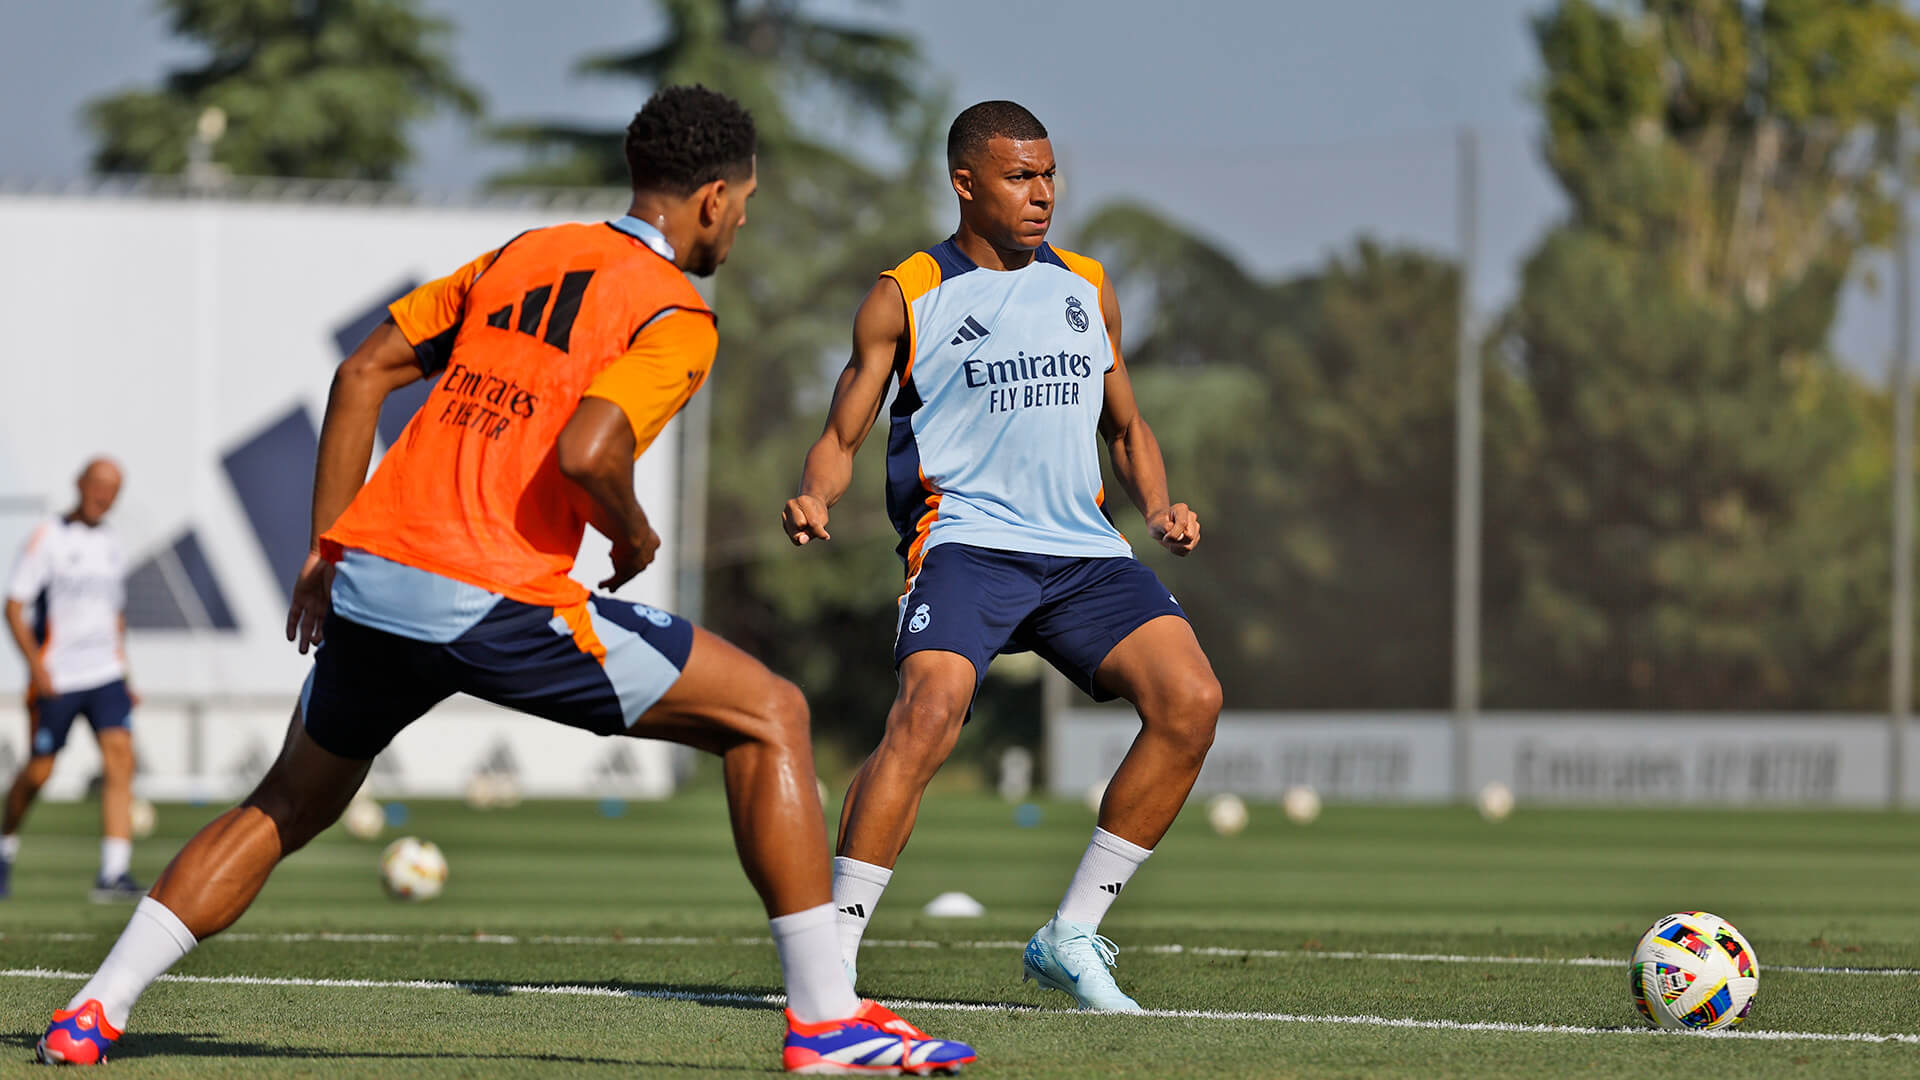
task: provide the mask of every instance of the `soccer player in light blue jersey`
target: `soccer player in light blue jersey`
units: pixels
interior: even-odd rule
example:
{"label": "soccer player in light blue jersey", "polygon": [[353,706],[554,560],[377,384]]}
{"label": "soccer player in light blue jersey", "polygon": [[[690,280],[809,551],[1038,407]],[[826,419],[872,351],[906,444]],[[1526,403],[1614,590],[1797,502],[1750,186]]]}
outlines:
{"label": "soccer player in light blue jersey", "polygon": [[1200,540],[1200,519],[1184,504],[1171,501],[1160,447],[1138,410],[1120,349],[1120,311],[1101,264],[1045,242],[1055,207],[1055,162],[1047,131],[1029,111],[1014,102],[990,100],[962,111],[950,130],[946,151],[961,218],[953,237],[885,272],[855,314],[853,355],[837,384],[825,431],[807,455],[798,494],[783,509],[783,526],[796,546],[828,539],[829,510],[850,487],[853,457],[878,417],[890,383],[897,381],[887,444],[887,502],[907,571],[894,652],[900,687],[882,741],[854,778],[843,807],[833,882],[844,956],[851,973],[861,938],[912,830],[924,788],[952,750],[991,658],[1002,652],[1034,650],[1098,701],[1122,696],[1137,708],[1142,728],[1106,790],[1096,830],[1054,917],[1032,937],[1024,953],[1025,976],[1072,995],[1081,1008],[1139,1011],[1109,973],[1116,949],[1097,929],[1111,903],[1171,825],[1193,785],[1213,738],[1221,689],[1183,611],[1152,571],[1141,564],[1107,515],[1096,443],[1103,439],[1116,474],[1157,542],[1178,556],[1190,555]]}

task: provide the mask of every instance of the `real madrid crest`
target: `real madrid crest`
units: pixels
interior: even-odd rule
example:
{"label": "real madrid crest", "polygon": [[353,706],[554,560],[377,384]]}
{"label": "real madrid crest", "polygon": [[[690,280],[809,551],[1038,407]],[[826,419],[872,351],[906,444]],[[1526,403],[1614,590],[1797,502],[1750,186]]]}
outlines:
{"label": "real madrid crest", "polygon": [[1086,332],[1090,324],[1089,317],[1078,297],[1069,296],[1066,301],[1065,319],[1068,325],[1077,332]]}

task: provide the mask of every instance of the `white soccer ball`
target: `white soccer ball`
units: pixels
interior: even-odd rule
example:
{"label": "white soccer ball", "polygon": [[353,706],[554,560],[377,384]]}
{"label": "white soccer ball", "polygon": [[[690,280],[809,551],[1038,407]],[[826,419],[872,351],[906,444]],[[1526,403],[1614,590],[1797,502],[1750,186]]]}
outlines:
{"label": "white soccer ball", "polygon": [[146,838],[154,832],[157,822],[157,814],[154,805],[144,798],[133,798],[129,808],[131,831],[134,838]]}
{"label": "white soccer ball", "polygon": [[1100,780],[1090,785],[1084,793],[1083,800],[1088,809],[1096,814],[1100,812],[1108,784],[1107,780]]}
{"label": "white soccer ball", "polygon": [[1208,804],[1208,822],[1217,834],[1224,836],[1235,835],[1245,829],[1249,820],[1248,808],[1242,799],[1230,792],[1212,797]]}
{"label": "white soccer ball", "polygon": [[1283,795],[1282,804],[1284,812],[1290,821],[1300,825],[1310,824],[1319,816],[1321,809],[1321,800],[1313,787],[1304,784],[1289,787]]}
{"label": "white soccer ball", "polygon": [[370,798],[355,798],[342,816],[342,824],[350,835],[360,840],[373,840],[379,836],[385,825],[385,814],[381,804]]}
{"label": "white soccer ball", "polygon": [[393,841],[383,852],[380,863],[381,878],[387,892],[396,899],[417,900],[431,899],[441,893],[448,875],[448,863],[436,844],[409,836]]}
{"label": "white soccer ball", "polygon": [[1499,781],[1491,781],[1480,789],[1476,798],[1476,805],[1479,813],[1486,821],[1495,823],[1505,820],[1514,808],[1515,798],[1511,789],[1505,784]]}
{"label": "white soccer ball", "polygon": [[1733,926],[1717,916],[1703,912],[1685,912],[1662,917],[1639,942],[1630,965],[1632,999],[1640,1015],[1661,1029],[1689,1031],[1710,1030],[1739,1024],[1748,1016],[1758,990],[1758,964],[1750,944]]}

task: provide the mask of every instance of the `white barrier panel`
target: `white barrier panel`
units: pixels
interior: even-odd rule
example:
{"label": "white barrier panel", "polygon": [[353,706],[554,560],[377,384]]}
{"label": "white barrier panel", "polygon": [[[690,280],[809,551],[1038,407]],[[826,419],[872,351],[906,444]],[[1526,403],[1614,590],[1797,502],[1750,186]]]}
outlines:
{"label": "white barrier panel", "polygon": [[[605,738],[459,696],[407,728],[375,762],[369,780],[373,793],[381,797],[460,797],[475,773],[490,772],[511,776],[528,798],[616,797],[634,799],[662,799],[673,793],[681,750],[669,743],[620,737]],[[162,800],[226,802],[245,795],[277,756],[287,730],[291,704],[211,704],[197,710],[175,702],[140,706],[132,722],[138,765],[136,790],[145,797]],[[60,756],[43,797],[59,800],[83,798],[99,770],[99,756],[90,730],[80,721]],[[27,753],[24,709],[11,703],[0,710],[0,784],[9,781]]]}
{"label": "white barrier panel", "polygon": [[[1364,715],[1236,712],[1222,715],[1214,743],[1195,789],[1196,795],[1224,791],[1276,799],[1292,784],[1310,784],[1327,798],[1361,801],[1437,801],[1449,798],[1449,726],[1444,715],[1410,714]],[[1133,712],[1114,709],[1077,709],[1063,712],[1049,728],[1049,790],[1062,797],[1077,797],[1093,784],[1105,782],[1118,766],[1140,727]]]}
{"label": "white barrier panel", "polygon": [[1581,803],[1887,805],[1889,731],[1884,718],[1826,715],[1613,714],[1499,714],[1484,717],[1477,730],[1468,777],[1475,787],[1495,779],[1508,784],[1522,801]]}
{"label": "white barrier panel", "polygon": [[[1493,780],[1507,784],[1523,803],[1685,805],[1792,805],[1886,807],[1890,798],[1890,733],[1885,718],[1850,714],[1660,714],[1488,713],[1477,724],[1467,772],[1471,791]],[[1311,784],[1328,800],[1440,802],[1452,799],[1452,718],[1446,713],[1343,714],[1232,712],[1222,715],[1217,737],[1195,789],[1198,794],[1224,791],[1276,799],[1292,784]],[[1073,709],[1060,712],[1048,726],[1049,789],[1057,796],[1074,797],[1111,777],[1139,729],[1132,712],[1118,709]],[[1920,803],[1920,746],[1908,746],[1905,803]]]}

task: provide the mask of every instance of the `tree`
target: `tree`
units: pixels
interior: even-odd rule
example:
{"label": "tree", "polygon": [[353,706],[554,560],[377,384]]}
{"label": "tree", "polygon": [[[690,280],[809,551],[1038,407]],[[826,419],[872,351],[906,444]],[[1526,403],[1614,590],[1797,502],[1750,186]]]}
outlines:
{"label": "tree", "polygon": [[[1221,251],[1143,208],[1116,205],[1094,216],[1084,236],[1129,294],[1144,292],[1150,302],[1128,312],[1126,352],[1142,408],[1162,443],[1175,495],[1194,504],[1207,528],[1201,556],[1156,566],[1192,617],[1236,707],[1441,707],[1448,699],[1450,680],[1454,378],[1458,275],[1451,262],[1415,251],[1387,249],[1364,239],[1314,272],[1275,282],[1258,281]],[[1509,416],[1518,406],[1515,391],[1497,367],[1487,378],[1493,410]],[[1488,467],[1506,470],[1509,461],[1496,447]],[[1501,430],[1525,430],[1515,419]]]}
{"label": "tree", "polygon": [[1497,613],[1489,636],[1501,661],[1489,693],[1502,705],[1794,708],[1866,704],[1876,697],[1885,654],[1885,472],[1878,459],[1874,397],[1835,364],[1825,345],[1854,254],[1889,237],[1893,131],[1920,87],[1920,22],[1887,0],[1827,4],[1795,0],[1653,0],[1608,7],[1567,0],[1534,22],[1545,67],[1546,158],[1567,191],[1572,211],[1526,263],[1521,295],[1497,335],[1530,392],[1538,456],[1505,501],[1511,546],[1491,555],[1513,580],[1512,605]]}
{"label": "tree", "polygon": [[[834,543],[792,552],[777,528],[777,505],[796,483],[802,455],[821,430],[832,379],[848,353],[852,313],[879,272],[936,239],[928,197],[941,111],[918,82],[924,67],[912,40],[866,27],[812,18],[793,0],[660,0],[668,27],[656,43],[582,61],[582,72],[636,80],[645,87],[696,81],[731,94],[752,110],[759,130],[761,186],[729,262],[711,283],[722,330],[713,397],[705,619],[716,630],[803,685],[820,719],[818,726],[863,751],[873,745],[894,690],[888,655],[902,577],[883,507],[883,461],[875,444],[860,456],[854,488],[835,513]],[[618,126],[512,124],[500,136],[529,148],[535,160],[495,182],[617,184],[626,181],[622,121]],[[857,158],[795,120],[789,106],[796,101],[835,105],[869,152]]]}
{"label": "tree", "polygon": [[479,96],[457,76],[445,50],[448,23],[419,13],[415,0],[162,0],[175,34],[204,43],[210,55],[199,65],[172,71],[158,89],[125,91],[91,102],[84,111],[99,140],[92,162],[98,171],[167,174],[183,171],[198,119],[209,107],[224,110],[228,127],[211,152],[214,160],[241,175],[392,180],[411,157],[406,138],[409,125],[446,106],[472,117],[481,109]]}

